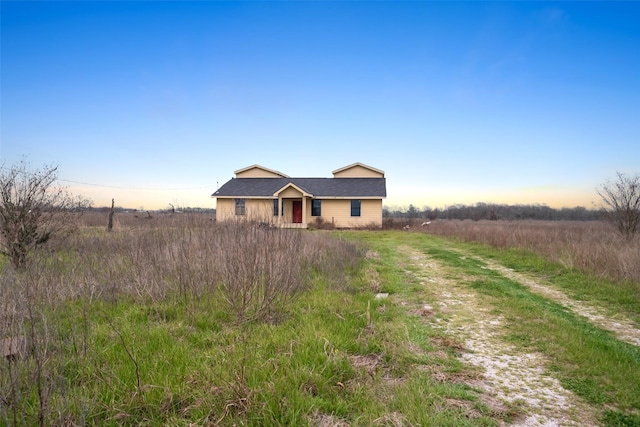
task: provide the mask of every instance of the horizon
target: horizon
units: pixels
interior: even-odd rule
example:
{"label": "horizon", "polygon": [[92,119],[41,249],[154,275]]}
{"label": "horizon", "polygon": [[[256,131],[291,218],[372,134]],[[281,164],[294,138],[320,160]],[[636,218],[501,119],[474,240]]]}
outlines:
{"label": "horizon", "polygon": [[[432,210],[438,210],[443,211],[449,209],[463,206],[468,207],[474,207],[481,205],[507,207],[516,207],[520,206],[527,207],[546,207],[554,210],[571,209],[585,209],[591,211],[598,211],[603,207],[595,205],[590,207],[581,205],[569,206],[551,206],[544,203],[499,203],[479,201],[468,203],[455,203],[438,206],[423,205],[419,205],[412,203],[401,205],[396,204],[392,205],[385,203],[385,199],[383,199],[383,210],[403,212],[407,210],[412,206],[419,211]],[[152,212],[158,212],[169,211],[175,208],[175,211],[190,210],[216,210],[216,206],[207,206],[175,205],[171,203],[163,207],[155,208],[150,208],[120,205],[115,202],[114,209],[137,211],[143,212],[147,211]],[[96,210],[110,209],[111,205],[98,205],[93,204],[87,209]]]}
{"label": "horizon", "polygon": [[331,177],[331,171],[358,161],[384,171],[387,179],[387,206],[434,207],[481,203],[544,205],[554,208],[591,207],[601,203],[595,189],[620,173],[640,173],[640,49],[640,2],[194,2],[0,2],[1,94],[0,162],[10,165],[25,157],[36,167],[53,163],[60,165],[60,183],[99,206],[119,205],[154,210],[175,206],[216,207],[210,195],[242,168],[255,163],[297,177]]}

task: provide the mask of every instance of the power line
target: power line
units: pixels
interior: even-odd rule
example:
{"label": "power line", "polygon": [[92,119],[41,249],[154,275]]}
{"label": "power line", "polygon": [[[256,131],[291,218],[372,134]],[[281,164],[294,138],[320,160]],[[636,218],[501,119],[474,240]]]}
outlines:
{"label": "power line", "polygon": [[[189,190],[210,189],[213,187],[209,186],[185,187],[164,188],[134,187],[109,185],[84,182],[72,180],[57,178],[57,181],[70,183],[90,186],[106,188],[119,189],[126,190],[149,191],[180,191]],[[29,171],[24,170],[18,172],[21,173],[33,176],[35,174]],[[0,169],[7,170],[11,170],[8,168],[0,165]]]}
{"label": "power line", "polygon": [[59,178],[58,181],[77,184],[84,185],[99,187],[108,188],[129,190],[148,191],[176,191],[189,190],[206,189],[210,189],[212,186],[207,186],[171,188],[159,188],[131,187],[119,186],[100,184],[90,183],[77,181],[64,179]]}

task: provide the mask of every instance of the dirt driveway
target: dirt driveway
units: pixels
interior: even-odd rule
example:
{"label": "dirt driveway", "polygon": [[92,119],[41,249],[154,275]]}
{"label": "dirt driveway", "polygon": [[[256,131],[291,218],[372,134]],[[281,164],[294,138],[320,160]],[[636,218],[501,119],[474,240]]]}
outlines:
{"label": "dirt driveway", "polygon": [[[494,312],[494,308],[470,287],[463,284],[468,280],[453,268],[412,247],[402,246],[397,249],[407,264],[407,273],[414,275],[424,287],[425,297],[431,304],[424,304],[423,310],[436,314],[425,319],[434,327],[440,328],[464,342],[465,350],[459,357],[482,371],[482,380],[471,385],[483,390],[488,402],[497,400],[518,408],[526,415],[511,425],[520,426],[598,426],[595,410],[572,392],[563,388],[557,379],[548,374],[548,362],[542,354],[525,352],[505,342],[500,336],[504,334],[502,317]],[[621,339],[636,345],[640,344],[640,332],[630,321],[623,319],[609,319],[602,310],[571,299],[562,292],[544,285],[541,280],[517,273],[492,261],[460,252],[460,257],[472,257],[483,262],[486,267],[527,287],[532,291],[561,304],[602,328],[613,331]]]}

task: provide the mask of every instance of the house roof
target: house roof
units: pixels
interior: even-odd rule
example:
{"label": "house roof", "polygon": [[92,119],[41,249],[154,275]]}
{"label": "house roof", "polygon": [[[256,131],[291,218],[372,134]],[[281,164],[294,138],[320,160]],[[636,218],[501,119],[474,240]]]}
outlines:
{"label": "house roof", "polygon": [[380,178],[233,178],[215,192],[210,197],[254,197],[269,198],[276,197],[278,192],[291,183],[314,198],[386,198],[386,178]]}

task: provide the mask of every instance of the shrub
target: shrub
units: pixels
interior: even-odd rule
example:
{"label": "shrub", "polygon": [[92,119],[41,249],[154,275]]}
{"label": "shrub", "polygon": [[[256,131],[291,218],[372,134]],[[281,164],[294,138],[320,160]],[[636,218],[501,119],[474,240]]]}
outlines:
{"label": "shrub", "polygon": [[61,235],[75,227],[75,212],[80,211],[91,204],[88,200],[74,197],[61,187],[54,187],[54,183],[57,179],[57,167],[51,166],[33,170],[23,161],[9,168],[0,167],[0,253],[8,257],[15,268],[20,269],[25,267],[28,254],[47,242],[55,235]]}
{"label": "shrub", "polygon": [[241,222],[228,222],[218,226],[215,240],[217,247],[217,266],[222,295],[240,323],[257,320],[262,320],[276,317],[286,311],[286,306],[306,285],[303,273],[303,241],[300,231],[266,227],[256,223],[243,221]]}

